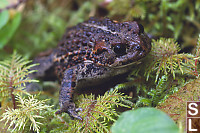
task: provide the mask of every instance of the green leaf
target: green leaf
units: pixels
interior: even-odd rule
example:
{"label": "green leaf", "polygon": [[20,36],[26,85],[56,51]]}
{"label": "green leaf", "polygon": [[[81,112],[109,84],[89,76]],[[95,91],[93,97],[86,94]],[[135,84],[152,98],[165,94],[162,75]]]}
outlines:
{"label": "green leaf", "polygon": [[2,27],[8,22],[9,18],[9,12],[5,10],[6,11],[1,12],[0,15],[0,31]]}
{"label": "green leaf", "polygon": [[157,109],[153,108],[140,108],[136,110],[127,111],[121,114],[119,118],[116,122],[115,122],[111,128],[112,133],[177,133],[180,131],[175,123],[168,115],[161,111]]}
{"label": "green leaf", "polygon": [[8,0],[0,0],[0,8],[5,8],[8,4]]}
{"label": "green leaf", "polygon": [[21,14],[19,13],[17,13],[12,20],[7,23],[0,31],[0,48],[1,50],[4,46],[11,38],[18,27],[21,21]]}
{"label": "green leaf", "polygon": [[[6,10],[0,13],[0,31],[2,27],[8,22],[9,18],[9,12]],[[0,0],[0,8],[3,8],[7,6],[8,5],[8,1],[6,0]]]}

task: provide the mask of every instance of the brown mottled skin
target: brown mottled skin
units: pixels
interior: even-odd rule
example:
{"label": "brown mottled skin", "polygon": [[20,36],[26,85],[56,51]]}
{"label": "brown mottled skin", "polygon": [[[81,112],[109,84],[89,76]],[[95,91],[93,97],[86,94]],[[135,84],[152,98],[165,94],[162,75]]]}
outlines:
{"label": "brown mottled skin", "polygon": [[44,76],[45,71],[46,71],[51,67],[55,67],[55,72],[61,81],[61,86],[59,99],[60,109],[55,113],[58,114],[64,112],[68,113],[72,118],[83,119],[76,113],[81,109],[77,109],[73,101],[73,93],[75,89],[80,88],[84,86],[90,86],[98,84],[101,84],[108,79],[112,78],[117,75],[125,73],[130,70],[133,64],[140,59],[146,56],[150,52],[151,48],[151,41],[147,35],[144,32],[143,26],[134,21],[132,22],[125,22],[121,23],[111,20],[107,18],[99,19],[93,17],[89,19],[89,20],[67,29],[57,48],[53,50],[51,54],[46,57],[38,58],[33,62],[39,62],[40,64],[36,69],[39,71],[34,75],[37,77]]}

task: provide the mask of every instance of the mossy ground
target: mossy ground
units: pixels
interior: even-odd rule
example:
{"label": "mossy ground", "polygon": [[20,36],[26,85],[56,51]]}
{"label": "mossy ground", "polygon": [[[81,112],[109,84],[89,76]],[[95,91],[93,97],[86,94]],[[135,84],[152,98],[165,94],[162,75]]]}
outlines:
{"label": "mossy ground", "polygon": [[[181,122],[184,126],[185,110],[186,101],[190,100],[199,101],[199,77],[200,25],[200,1],[178,0],[174,1],[164,0],[160,1],[144,0],[114,0],[110,1],[102,0],[92,1],[70,0],[41,0],[33,1],[29,0],[26,3],[22,3],[20,8],[10,10],[2,16],[6,19],[6,14],[9,14],[8,19],[4,24],[0,18],[0,59],[4,60],[8,57],[15,51],[24,57],[32,59],[45,50],[54,49],[65,31],[65,28],[75,25],[86,20],[91,16],[102,17],[107,17],[119,21],[131,21],[135,20],[142,24],[145,28],[145,32],[154,40],[153,44],[152,52],[145,58],[141,64],[137,65],[127,78],[126,83],[122,83],[112,88],[118,89],[133,97],[129,100],[134,103],[133,107],[136,108],[147,106],[156,107],[164,111],[172,117],[177,122]],[[48,82],[44,81],[42,85],[44,89],[41,90],[40,99],[51,99],[46,103],[54,105],[54,108],[48,110],[42,115],[47,119],[39,121],[45,123],[51,120],[48,125],[43,124],[41,132],[48,132],[67,131],[69,123],[68,118],[64,113],[62,116],[54,116],[54,112],[58,106],[58,97],[59,85],[57,81]],[[2,107],[4,103],[4,99],[0,97]],[[113,124],[108,122],[108,129]],[[29,131],[28,127],[23,131]],[[33,93],[38,93],[38,90]]]}

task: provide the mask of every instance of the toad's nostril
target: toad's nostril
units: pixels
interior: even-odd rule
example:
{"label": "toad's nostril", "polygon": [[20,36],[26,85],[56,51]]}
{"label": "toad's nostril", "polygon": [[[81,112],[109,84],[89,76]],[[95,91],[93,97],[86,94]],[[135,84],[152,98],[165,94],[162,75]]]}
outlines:
{"label": "toad's nostril", "polygon": [[137,50],[142,51],[143,50],[141,46],[140,45],[136,45],[135,48]]}

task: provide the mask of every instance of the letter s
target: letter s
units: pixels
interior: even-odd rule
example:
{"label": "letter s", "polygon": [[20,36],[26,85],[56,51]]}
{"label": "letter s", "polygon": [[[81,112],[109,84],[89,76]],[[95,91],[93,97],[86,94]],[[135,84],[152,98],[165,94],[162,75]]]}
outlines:
{"label": "letter s", "polygon": [[[193,113],[189,110],[188,113],[193,116],[198,114],[198,108],[197,110],[198,105],[195,103],[189,103],[188,107],[189,105],[189,109],[196,111]],[[193,104],[196,108],[192,107]]]}

